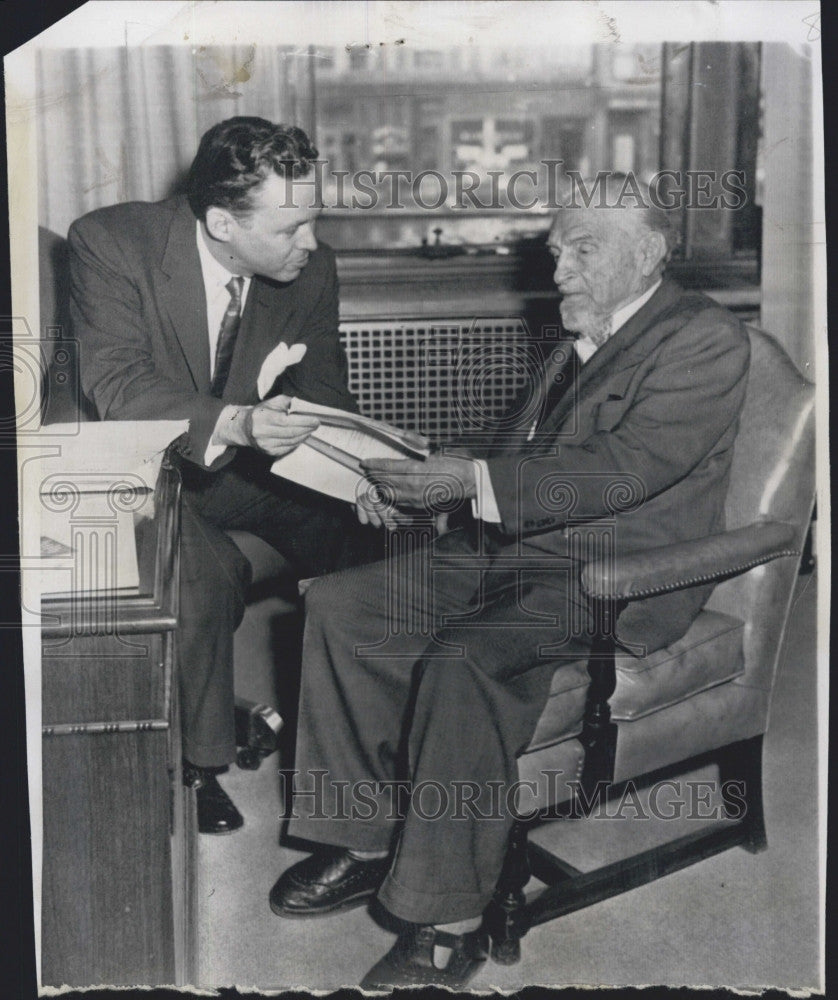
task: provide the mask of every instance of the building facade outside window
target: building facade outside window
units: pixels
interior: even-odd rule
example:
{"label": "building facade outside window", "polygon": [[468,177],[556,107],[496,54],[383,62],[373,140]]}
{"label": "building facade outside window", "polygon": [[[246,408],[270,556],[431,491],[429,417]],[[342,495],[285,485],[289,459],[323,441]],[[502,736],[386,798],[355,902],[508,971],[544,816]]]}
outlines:
{"label": "building facade outside window", "polygon": [[[759,44],[574,46],[551,50],[466,47],[409,52],[397,45],[314,50],[315,134],[325,165],[327,204],[340,206],[324,214],[321,226],[324,238],[343,251],[410,250],[425,242],[467,246],[512,246],[538,239],[549,225],[551,199],[570,171],[585,176],[607,168],[649,179],[662,169],[684,172],[724,168],[743,172],[746,207],[722,217],[684,218],[681,254],[686,259],[758,257],[760,240],[758,174],[760,127]],[[333,174],[370,170],[361,187],[377,190],[376,198],[358,195],[347,178],[336,184]],[[411,171],[411,179],[392,177],[397,171]],[[693,96],[697,89],[706,95],[703,102]]]}

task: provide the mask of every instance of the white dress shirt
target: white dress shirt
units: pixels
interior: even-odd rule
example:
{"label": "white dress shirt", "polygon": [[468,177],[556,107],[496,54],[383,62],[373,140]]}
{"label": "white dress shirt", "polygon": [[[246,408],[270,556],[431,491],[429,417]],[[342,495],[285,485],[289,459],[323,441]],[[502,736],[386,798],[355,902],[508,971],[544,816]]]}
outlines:
{"label": "white dress shirt", "polygon": [[[213,373],[217,343],[223,319],[231,298],[230,293],[226,286],[235,275],[220,263],[210,252],[200,222],[196,220],[196,239],[205,292],[210,353],[211,377]],[[242,276],[243,280],[241,299],[241,309],[243,313],[252,278]]]}
{"label": "white dress shirt", "polygon": [[[477,496],[472,501],[473,516],[489,523],[501,523],[502,519],[492,485],[487,462],[481,459],[474,459]],[[611,332],[609,336],[613,336],[626,322],[642,308],[660,286],[661,278],[649,289],[631,302],[615,312],[611,318]],[[581,364],[585,364],[600,347],[587,337],[580,337],[573,343]],[[528,441],[533,439],[537,427],[537,420],[530,427]]]}

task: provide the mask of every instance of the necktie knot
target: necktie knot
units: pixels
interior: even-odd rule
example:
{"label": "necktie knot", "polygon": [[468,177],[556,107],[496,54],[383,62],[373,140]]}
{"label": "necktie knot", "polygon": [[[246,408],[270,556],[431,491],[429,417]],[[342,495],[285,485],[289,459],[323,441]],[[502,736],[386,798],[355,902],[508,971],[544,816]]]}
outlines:
{"label": "necktie knot", "polygon": [[241,303],[244,280],[242,276],[233,276],[225,286],[229,293],[231,300],[228,309],[233,310],[238,314],[241,310]]}

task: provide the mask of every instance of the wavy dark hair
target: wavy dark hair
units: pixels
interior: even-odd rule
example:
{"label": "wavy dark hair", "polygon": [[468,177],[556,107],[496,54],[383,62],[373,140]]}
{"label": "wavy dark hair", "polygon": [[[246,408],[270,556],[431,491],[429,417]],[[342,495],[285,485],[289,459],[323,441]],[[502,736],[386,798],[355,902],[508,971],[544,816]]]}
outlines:
{"label": "wavy dark hair", "polygon": [[263,118],[238,116],[218,123],[204,134],[186,179],[186,193],[192,211],[199,220],[204,220],[208,209],[213,206],[227,209],[239,216],[246,216],[252,208],[251,192],[273,172],[285,178],[295,178],[308,175],[319,152],[302,129],[291,125],[275,124]]}

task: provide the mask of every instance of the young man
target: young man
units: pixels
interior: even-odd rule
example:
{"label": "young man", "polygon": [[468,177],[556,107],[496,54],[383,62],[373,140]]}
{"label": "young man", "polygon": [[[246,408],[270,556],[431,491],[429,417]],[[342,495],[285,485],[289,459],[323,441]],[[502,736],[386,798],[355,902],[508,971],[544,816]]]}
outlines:
{"label": "young man", "polygon": [[[232,636],[242,616],[250,566],[222,529],[233,528],[255,532],[284,554],[301,577],[316,576],[373,556],[379,543],[372,529],[363,530],[346,506],[270,475],[270,461],[299,445],[318,423],[286,412],[291,396],[352,410],[358,409],[346,382],[347,363],[338,338],[337,278],[333,252],[314,238],[321,197],[312,167],[318,153],[302,130],[248,116],[223,121],[204,134],[186,181],[186,194],[156,203],[127,203],[95,211],[74,223],[69,232],[72,329],[79,343],[82,386],[103,420],[189,419],[188,439],[184,445],[179,663],[186,781],[197,788],[199,827],[203,833],[227,833],[244,822],[214,775],[235,758]],[[289,348],[280,364],[275,351],[282,342]]]}

